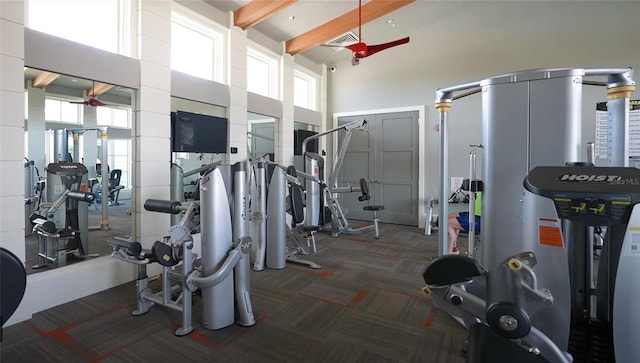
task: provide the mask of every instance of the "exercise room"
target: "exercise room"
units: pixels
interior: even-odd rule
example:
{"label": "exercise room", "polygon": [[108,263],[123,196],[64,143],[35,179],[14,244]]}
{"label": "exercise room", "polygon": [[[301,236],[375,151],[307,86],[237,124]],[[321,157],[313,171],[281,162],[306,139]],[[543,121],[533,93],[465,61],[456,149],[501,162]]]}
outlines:
{"label": "exercise room", "polygon": [[0,0],[0,252],[1,362],[194,361],[351,362],[640,362],[632,338],[640,334],[637,237],[640,226],[640,137],[640,97],[638,93],[640,2],[620,1],[230,0]]}

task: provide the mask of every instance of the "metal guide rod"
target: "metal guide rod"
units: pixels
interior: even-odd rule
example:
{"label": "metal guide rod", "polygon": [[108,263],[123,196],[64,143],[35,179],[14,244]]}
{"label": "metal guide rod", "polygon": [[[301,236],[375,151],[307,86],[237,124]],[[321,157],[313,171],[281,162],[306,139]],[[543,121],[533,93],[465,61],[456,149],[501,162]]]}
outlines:
{"label": "metal guide rod", "polygon": [[311,141],[319,138],[323,136],[343,129],[348,131],[353,129],[360,128],[364,128],[367,122],[366,120],[357,120],[341,126],[333,129],[327,130],[327,131],[310,136],[304,139],[302,145],[302,154],[304,155],[306,152],[306,147],[307,143]]}
{"label": "metal guide rod", "polygon": [[99,136],[101,140],[102,151],[101,162],[101,169],[102,181],[101,194],[102,220],[100,224],[100,230],[106,230],[110,229],[109,225],[108,212],[109,186],[108,156],[108,135],[107,128],[105,127],[99,129]]}
{"label": "metal guide rod", "polygon": [[440,142],[440,159],[439,170],[441,177],[441,181],[439,187],[440,202],[439,205],[439,220],[440,222],[438,239],[439,255],[444,255],[448,253],[448,197],[446,187],[449,173],[448,168],[448,139],[447,135],[448,129],[447,122],[448,112],[451,106],[451,102],[442,102],[440,103],[436,103],[435,107],[439,112]]}
{"label": "metal guide rod", "polygon": [[[634,71],[630,68],[596,68],[594,69],[573,69],[572,74],[577,77],[590,76],[608,76],[607,86],[608,90],[608,108],[610,116],[608,135],[608,160],[609,166],[628,166],[628,111],[630,94],[635,88],[635,83],[632,78]],[[439,167],[440,175],[439,198],[441,202],[439,208],[440,230],[444,231],[439,234],[439,253],[444,255],[448,247],[447,239],[448,221],[448,204],[444,202],[448,199],[448,191],[446,187],[449,179],[448,158],[448,129],[447,125],[448,113],[454,100],[477,93],[483,87],[496,78],[448,87],[436,90],[435,107],[438,111],[440,132],[440,162]],[[534,80],[525,77],[535,73],[544,74],[543,78],[549,78],[557,71],[562,71],[563,69],[545,69],[519,74],[508,74],[500,79],[504,82],[516,82]],[[463,94],[454,96],[454,92],[469,91]],[[595,82],[587,81],[586,84],[598,84]],[[522,75],[526,76],[520,79]]]}
{"label": "metal guide rod", "polygon": [[476,176],[476,166],[477,148],[482,148],[482,144],[469,145],[472,149],[470,150],[469,177],[469,221],[468,244],[468,255],[473,257],[475,250],[475,233],[476,229],[475,222],[475,211],[476,193],[478,188],[478,184]]}

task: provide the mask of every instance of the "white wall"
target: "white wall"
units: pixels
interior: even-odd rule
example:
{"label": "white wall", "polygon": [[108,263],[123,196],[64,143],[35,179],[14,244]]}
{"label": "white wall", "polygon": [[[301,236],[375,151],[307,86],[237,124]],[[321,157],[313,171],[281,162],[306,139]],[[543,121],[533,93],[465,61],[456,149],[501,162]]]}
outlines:
{"label": "white wall", "polygon": [[[636,69],[636,81],[640,80],[640,47],[636,38],[640,32],[640,2],[601,1],[597,2],[571,1],[560,2],[510,1],[466,2],[466,8],[461,8],[446,17],[430,22],[410,34],[410,43],[377,54],[361,61],[360,65],[352,67],[348,58],[338,65],[337,71],[329,74],[329,114],[366,110],[426,105],[426,140],[426,152],[421,161],[426,164],[425,196],[437,195],[438,182],[438,133],[433,129],[438,121],[433,105],[436,89],[477,81],[496,75],[527,69],[557,67],[594,68],[599,67],[632,67]],[[469,144],[481,143],[481,96],[477,94],[454,102],[450,115],[450,175],[468,175]],[[584,141],[593,141],[595,118],[595,102],[606,100],[606,90],[596,87],[585,87],[583,99]],[[635,98],[640,98],[640,93],[636,92]]]}

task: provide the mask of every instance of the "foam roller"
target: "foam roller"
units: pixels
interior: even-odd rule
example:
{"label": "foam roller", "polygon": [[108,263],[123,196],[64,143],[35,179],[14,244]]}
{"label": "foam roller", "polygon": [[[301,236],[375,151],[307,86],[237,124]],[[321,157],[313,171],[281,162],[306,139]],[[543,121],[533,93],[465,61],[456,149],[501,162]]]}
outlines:
{"label": "foam roller", "polygon": [[73,191],[69,191],[67,195],[68,199],[82,201],[90,203],[94,201],[95,197],[94,193],[87,192]]}
{"label": "foam roller", "polygon": [[144,206],[145,210],[165,213],[176,214],[180,213],[181,209],[181,203],[177,201],[173,201],[153,199],[149,199],[145,201]]}

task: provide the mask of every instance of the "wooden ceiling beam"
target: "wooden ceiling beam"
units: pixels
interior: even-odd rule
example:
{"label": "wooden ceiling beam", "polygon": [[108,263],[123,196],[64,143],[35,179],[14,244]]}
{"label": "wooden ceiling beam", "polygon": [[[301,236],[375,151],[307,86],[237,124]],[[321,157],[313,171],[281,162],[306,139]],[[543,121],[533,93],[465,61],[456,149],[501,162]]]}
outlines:
{"label": "wooden ceiling beam", "polygon": [[[359,23],[359,11],[357,7],[355,9],[338,17],[286,42],[286,52],[291,55],[294,55],[307,50],[317,45],[325,43],[330,40],[351,30],[358,27]],[[362,6],[362,24],[365,24],[411,3],[416,0],[372,0]]]}
{"label": "wooden ceiling beam", "polygon": [[251,27],[275,13],[297,2],[297,0],[253,0],[234,12],[234,25],[239,27],[244,30],[245,30]]}
{"label": "wooden ceiling beam", "polygon": [[92,86],[86,90],[88,98],[89,97],[96,97],[106,92],[114,86],[112,85],[99,82],[94,82]]}
{"label": "wooden ceiling beam", "polygon": [[32,87],[39,88],[44,88],[51,84],[54,81],[61,75],[59,74],[46,71],[41,71],[33,78],[32,83]]}

